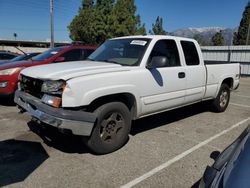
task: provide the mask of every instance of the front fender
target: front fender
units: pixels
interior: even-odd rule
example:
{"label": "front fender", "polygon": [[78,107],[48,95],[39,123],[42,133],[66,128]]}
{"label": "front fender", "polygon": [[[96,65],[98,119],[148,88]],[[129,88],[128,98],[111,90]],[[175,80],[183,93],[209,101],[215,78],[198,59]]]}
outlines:
{"label": "front fender", "polygon": [[111,86],[99,87],[88,90],[84,90],[86,91],[81,93],[76,93],[71,90],[66,88],[66,92],[64,92],[63,99],[63,107],[75,107],[86,106],[88,105],[95,100],[101,97],[105,97],[105,96],[124,93],[128,93],[133,95],[135,97],[137,109],[137,113],[135,114],[140,114],[141,112],[140,96],[139,93],[134,85],[113,85]]}

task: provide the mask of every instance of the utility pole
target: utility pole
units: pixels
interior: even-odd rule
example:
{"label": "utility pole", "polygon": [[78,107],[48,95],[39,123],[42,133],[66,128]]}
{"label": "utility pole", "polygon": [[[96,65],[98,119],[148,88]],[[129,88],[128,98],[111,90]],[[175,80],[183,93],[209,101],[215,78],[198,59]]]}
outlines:
{"label": "utility pole", "polygon": [[51,38],[50,47],[53,48],[54,46],[54,26],[53,11],[53,0],[50,0],[50,32]]}

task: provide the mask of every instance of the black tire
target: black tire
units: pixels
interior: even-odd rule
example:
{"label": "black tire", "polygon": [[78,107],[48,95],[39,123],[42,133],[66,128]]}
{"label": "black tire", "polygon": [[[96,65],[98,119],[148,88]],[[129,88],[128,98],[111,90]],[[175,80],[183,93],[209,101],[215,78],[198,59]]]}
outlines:
{"label": "black tire", "polygon": [[229,103],[230,99],[230,89],[228,85],[223,83],[221,86],[220,90],[217,96],[213,101],[212,106],[212,110],[216,112],[224,112],[226,109]]}
{"label": "black tire", "polygon": [[127,141],[131,126],[131,114],[129,110],[125,104],[120,102],[111,102],[101,106],[94,111],[95,114],[97,114],[97,120],[94,128],[90,137],[84,139],[85,143],[90,150],[97,154],[105,154],[113,152],[121,148]]}

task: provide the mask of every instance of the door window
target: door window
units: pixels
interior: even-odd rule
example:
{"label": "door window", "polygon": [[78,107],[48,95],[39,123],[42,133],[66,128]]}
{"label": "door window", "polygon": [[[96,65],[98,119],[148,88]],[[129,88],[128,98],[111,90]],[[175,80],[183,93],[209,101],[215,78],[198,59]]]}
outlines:
{"label": "door window", "polygon": [[82,49],[73,49],[71,50],[66,52],[60,55],[60,57],[64,57],[65,59],[65,61],[76,61],[83,60],[84,58],[84,50]]}
{"label": "door window", "polygon": [[181,41],[181,43],[183,50],[185,58],[186,64],[186,65],[190,66],[195,65],[199,65],[200,63],[198,54],[195,44],[193,42],[185,41]]}
{"label": "door window", "polygon": [[169,67],[180,66],[180,60],[177,46],[175,41],[173,40],[160,40],[158,41],[157,41],[150,55],[149,60],[150,61],[151,61],[153,57],[160,56],[166,57],[168,61],[167,60],[166,67]]}

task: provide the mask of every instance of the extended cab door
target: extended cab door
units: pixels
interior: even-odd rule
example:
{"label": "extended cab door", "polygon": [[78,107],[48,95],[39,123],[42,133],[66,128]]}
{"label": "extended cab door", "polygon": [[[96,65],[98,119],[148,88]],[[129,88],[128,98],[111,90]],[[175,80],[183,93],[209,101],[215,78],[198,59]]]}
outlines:
{"label": "extended cab door", "polygon": [[147,68],[144,79],[144,87],[140,88],[143,94],[142,99],[142,109],[143,115],[149,114],[161,111],[182,105],[184,101],[186,86],[186,80],[185,73],[186,75],[185,67],[181,63],[177,45],[175,40],[169,39],[164,39],[156,42],[152,50],[148,60],[148,65],[154,59],[159,59],[166,58],[167,60],[163,66]]}
{"label": "extended cab door", "polygon": [[185,103],[192,103],[194,102],[201,101],[204,96],[206,84],[206,69],[204,65],[203,61],[201,57],[202,56],[201,52],[196,49],[200,47],[198,45],[191,41],[181,41],[181,45],[183,50],[184,57],[186,65],[186,74],[187,88],[186,92]]}

